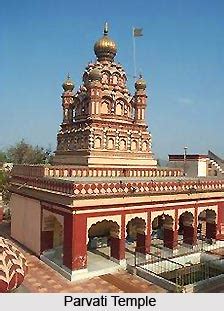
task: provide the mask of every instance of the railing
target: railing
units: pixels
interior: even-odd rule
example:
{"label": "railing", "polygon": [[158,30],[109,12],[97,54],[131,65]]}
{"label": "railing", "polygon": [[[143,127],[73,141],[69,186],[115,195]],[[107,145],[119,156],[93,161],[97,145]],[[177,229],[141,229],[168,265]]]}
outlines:
{"label": "railing", "polygon": [[138,194],[142,194],[146,193],[152,195],[183,193],[189,195],[196,193],[222,191],[224,190],[224,180],[217,180],[213,179],[209,180],[191,180],[169,181],[157,181],[153,180],[146,182],[143,181],[139,182],[102,182],[76,183],[69,179],[58,179],[43,177],[45,178],[38,177],[16,176],[13,175],[11,181],[13,183],[24,184],[42,189],[45,189],[73,194],[77,196],[83,196],[100,195],[113,196]]}
{"label": "railing", "polygon": [[183,176],[183,170],[178,168],[136,168],[106,168],[102,167],[94,168],[83,167],[63,166],[57,166],[35,165],[15,165],[12,171],[12,175],[16,176],[39,177],[55,177],[53,178],[71,177],[131,177],[179,177]]}
{"label": "railing", "polygon": [[163,240],[161,243],[157,243],[151,242],[150,251],[148,254],[144,254],[144,248],[140,247],[136,247],[134,252],[135,260],[135,265],[140,265],[155,262],[158,260],[171,260],[178,257],[190,255],[196,253],[202,252],[217,255],[224,258],[224,241],[216,240],[211,241],[210,239],[198,240],[195,245],[190,245],[184,244],[182,239],[177,242],[176,248],[172,249],[168,250],[168,249],[164,247]]}
{"label": "railing", "polygon": [[125,169],[119,168],[94,168],[72,167],[48,167],[48,171],[46,171],[47,176],[54,177],[111,177],[180,177],[183,175],[181,169],[170,169],[150,168],[146,169],[140,168],[136,169],[126,168]]}
{"label": "railing", "polygon": [[[136,268],[145,271],[145,272],[159,277],[165,279],[168,285],[167,286],[178,292],[186,291],[186,285],[192,285],[194,286],[197,282],[206,280],[212,277],[220,275],[224,275],[224,268],[223,264],[220,264],[220,259],[223,259],[222,255],[214,253],[214,250],[220,250],[218,243],[212,246],[207,243],[205,243],[198,248],[190,249],[189,247],[188,252],[173,254],[166,255],[164,252],[162,256],[151,252],[146,255],[139,255],[142,260],[138,263],[135,256],[135,264]],[[196,257],[189,257],[189,262],[186,256],[190,255],[195,252],[200,252],[198,251],[208,253],[214,256],[205,258],[201,261],[201,256],[196,260],[200,261],[193,263]],[[222,254],[224,254],[223,242],[220,247],[223,251]],[[178,259],[183,256],[186,262]],[[144,256],[147,256],[145,260],[143,260]],[[213,257],[217,255],[219,256],[217,258]],[[221,243],[223,241],[216,241]],[[138,254],[140,250],[138,248]]]}

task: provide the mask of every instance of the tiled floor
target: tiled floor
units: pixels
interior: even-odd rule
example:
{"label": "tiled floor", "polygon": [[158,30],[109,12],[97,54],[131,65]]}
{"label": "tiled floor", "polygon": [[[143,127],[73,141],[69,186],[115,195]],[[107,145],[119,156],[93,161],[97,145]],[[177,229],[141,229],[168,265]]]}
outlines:
{"label": "tiled floor", "polygon": [[[167,291],[136,276],[132,275],[121,269],[121,270],[115,273],[92,278],[84,281],[71,282],[67,280],[44,263],[41,261],[34,255],[17,243],[18,242],[12,241],[24,253],[27,258],[29,270],[21,287],[16,292],[47,293],[60,293],[65,292],[88,293],[118,293],[118,292],[135,293],[166,292]],[[0,236],[3,236],[12,240],[9,235],[10,229],[9,224],[3,223],[0,226]]]}
{"label": "tiled floor", "polygon": [[29,272],[23,283],[24,286],[31,292],[49,292],[53,293],[62,292],[104,292],[131,292],[129,293],[138,292],[166,292],[166,291],[153,284],[147,282],[136,276],[131,275],[125,271],[121,270],[119,272],[112,274],[107,274],[99,277],[95,277],[84,281],[74,282],[73,283],[68,281],[59,274],[53,270],[45,264],[41,262],[33,255],[26,253],[29,267]]}

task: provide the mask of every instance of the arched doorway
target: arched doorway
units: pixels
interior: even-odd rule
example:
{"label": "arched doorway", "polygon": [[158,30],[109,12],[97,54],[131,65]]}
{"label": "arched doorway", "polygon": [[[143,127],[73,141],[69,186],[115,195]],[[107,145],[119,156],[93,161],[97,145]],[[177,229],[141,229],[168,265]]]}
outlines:
{"label": "arched doorway", "polygon": [[146,228],[146,224],[144,219],[138,217],[134,217],[136,218],[131,219],[128,223],[126,227],[126,234],[127,232],[126,240],[129,242],[133,242],[137,240],[137,237],[138,233],[144,233]]}
{"label": "arched doorway", "polygon": [[42,250],[43,254],[53,261],[60,265],[62,265],[63,259],[63,255],[64,233],[64,227],[63,216],[59,215],[46,211],[43,212],[42,233]]}
{"label": "arched doorway", "polygon": [[179,225],[178,234],[183,236],[183,243],[193,245],[195,242],[194,228],[193,225],[194,217],[192,213],[187,211],[186,211],[180,215],[179,220]]}
{"label": "arched doorway", "polygon": [[172,248],[175,246],[173,224],[174,222],[173,217],[164,213],[160,215],[153,219],[152,224],[152,238],[158,240],[162,240],[163,242],[164,247],[171,248]]}
{"label": "arched doorway", "polygon": [[104,220],[98,222],[94,224],[92,224],[88,231],[88,247],[87,245],[88,250],[99,254],[107,258],[111,258],[119,259],[120,253],[120,246],[119,242],[120,242],[119,236],[120,228],[118,224],[115,221],[109,220],[104,219]]}
{"label": "arched doorway", "polygon": [[135,251],[141,253],[145,253],[147,252],[146,237],[145,230],[146,232],[146,223],[144,219],[139,217],[134,217],[136,218],[133,218],[127,223],[126,228],[126,241],[129,243],[133,243],[135,247]]}
{"label": "arched doorway", "polygon": [[210,209],[204,209],[198,216],[198,230],[199,236],[202,240],[203,238],[210,239],[216,239],[217,229],[216,217],[216,213],[214,210]]}

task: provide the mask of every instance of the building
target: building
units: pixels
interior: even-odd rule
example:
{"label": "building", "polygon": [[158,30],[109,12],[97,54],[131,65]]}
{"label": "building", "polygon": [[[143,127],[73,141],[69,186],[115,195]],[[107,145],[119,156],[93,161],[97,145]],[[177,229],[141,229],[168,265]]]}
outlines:
{"label": "building", "polygon": [[180,236],[183,243],[193,246],[197,243],[199,223],[203,223],[205,239],[224,239],[224,178],[186,178],[182,168],[158,168],[151,147],[151,135],[145,122],[145,112],[147,104],[146,83],[141,76],[135,83],[135,92],[132,96],[126,86],[126,75],[122,66],[114,61],[117,50],[116,44],[108,35],[108,28],[106,24],[103,36],[94,46],[96,61],[87,66],[83,75],[83,84],[76,92],[70,77],[64,82],[62,96],[63,120],[57,138],[57,148],[53,166],[14,166],[12,170],[11,190],[12,194],[10,205],[12,217],[11,226],[12,237],[30,249],[53,267],[72,280],[88,271],[90,258],[88,251],[106,244],[110,249],[109,259],[125,267],[127,243],[135,240],[137,253],[147,254],[154,239],[161,242],[164,247],[172,250],[178,247]]}
{"label": "building", "polygon": [[169,166],[183,169],[186,176],[191,177],[209,177],[207,176],[213,177],[211,176],[217,177],[224,178],[224,160],[217,156],[217,155],[210,151],[208,151],[208,155],[204,154],[203,155],[199,154],[186,154],[180,155],[182,154],[174,155],[169,155]]}
{"label": "building", "polygon": [[125,71],[120,64],[113,61],[117,51],[116,44],[109,38],[107,25],[105,25],[104,34],[102,38],[96,42],[94,49],[97,59],[95,63],[90,63],[85,69],[83,76],[83,83],[76,93],[73,92],[74,86],[73,82],[68,78],[63,85],[64,91],[62,95],[63,115],[63,121],[57,137],[57,149],[54,164],[68,164],[92,167],[134,167],[143,168],[156,166],[156,161],[153,157],[151,149],[151,134],[148,132],[145,120],[145,113],[147,96],[146,93],[146,82],[141,78],[136,81],[135,86],[136,90],[133,96],[129,93],[126,83],[127,79]]}

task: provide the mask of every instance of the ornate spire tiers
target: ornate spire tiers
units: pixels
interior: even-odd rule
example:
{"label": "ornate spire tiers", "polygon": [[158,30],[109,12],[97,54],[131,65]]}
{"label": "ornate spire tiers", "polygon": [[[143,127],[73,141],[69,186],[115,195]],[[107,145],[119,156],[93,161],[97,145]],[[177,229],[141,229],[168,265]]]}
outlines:
{"label": "ornate spire tiers", "polygon": [[55,164],[67,164],[94,167],[136,167],[140,168],[149,167],[155,167],[157,163],[153,156],[151,149],[151,135],[148,130],[145,119],[145,112],[147,100],[146,89],[146,83],[141,76],[135,83],[135,94],[132,96],[127,88],[127,76],[122,66],[114,61],[117,51],[117,44],[108,36],[108,24],[105,23],[103,35],[94,45],[94,50],[96,57],[95,63],[89,63],[85,69],[83,75],[83,82],[79,89],[73,93],[74,85],[69,76],[62,86],[64,90],[62,94],[63,120],[60,130],[57,137],[57,148],[54,160]]}

